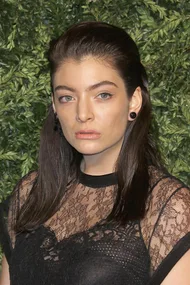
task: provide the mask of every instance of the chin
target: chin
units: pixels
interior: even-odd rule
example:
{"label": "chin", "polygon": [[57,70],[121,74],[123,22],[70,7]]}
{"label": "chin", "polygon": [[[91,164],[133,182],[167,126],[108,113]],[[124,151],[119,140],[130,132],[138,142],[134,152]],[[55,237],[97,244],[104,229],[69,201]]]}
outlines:
{"label": "chin", "polygon": [[95,155],[102,152],[103,151],[98,150],[100,151],[96,150],[84,149],[75,149],[83,155]]}
{"label": "chin", "polygon": [[101,148],[97,146],[88,145],[85,145],[81,146],[74,146],[75,149],[80,153],[84,155],[93,155],[103,152],[104,150],[101,146]]}

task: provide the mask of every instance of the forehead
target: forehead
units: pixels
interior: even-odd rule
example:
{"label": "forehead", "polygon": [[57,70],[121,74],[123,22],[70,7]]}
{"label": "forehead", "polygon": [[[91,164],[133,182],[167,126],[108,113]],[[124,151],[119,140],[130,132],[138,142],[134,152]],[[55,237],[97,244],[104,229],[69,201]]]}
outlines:
{"label": "forehead", "polygon": [[64,82],[64,84],[80,85],[85,84],[89,85],[102,81],[107,80],[112,81],[118,84],[123,84],[123,81],[118,72],[111,64],[111,61],[90,56],[80,59],[82,60],[69,59],[65,60],[59,67],[55,73],[53,80],[54,86],[58,85]]}

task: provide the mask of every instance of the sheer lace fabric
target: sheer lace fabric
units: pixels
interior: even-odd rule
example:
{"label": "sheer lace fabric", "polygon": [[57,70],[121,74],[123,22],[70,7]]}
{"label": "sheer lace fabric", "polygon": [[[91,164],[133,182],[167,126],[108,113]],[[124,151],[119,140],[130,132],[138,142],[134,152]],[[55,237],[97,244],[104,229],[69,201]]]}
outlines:
{"label": "sheer lace fabric", "polygon": [[180,239],[184,236],[190,232],[190,193],[189,189],[185,188],[179,181],[172,177],[165,177],[160,180],[153,188],[151,193],[149,197],[148,206],[148,210],[145,217],[141,222],[142,234],[150,255],[151,261],[152,271],[155,271],[164,259],[171,251]]}
{"label": "sheer lace fabric", "polygon": [[71,235],[88,230],[90,228],[99,222],[106,217],[107,217],[111,210],[113,203],[115,194],[114,187],[105,187],[96,189],[92,188],[80,184],[74,187],[68,192],[66,194],[63,201],[62,206],[58,212],[49,220],[45,224],[45,226],[49,227],[55,234],[58,241],[67,238]]}
{"label": "sheer lace fabric", "polygon": [[25,178],[20,180],[16,186],[11,196],[10,202],[9,204],[8,221],[7,226],[10,238],[12,243],[12,247],[14,247],[16,236],[14,231],[14,227],[16,222],[16,218],[18,210],[19,209],[20,209],[26,200],[30,192],[35,180],[37,176],[37,172],[30,172]]}
{"label": "sheer lace fabric", "polygon": [[[88,258],[92,258],[94,253],[96,257],[98,271],[105,266],[108,257],[110,258],[108,263],[113,262],[112,270],[116,270],[116,282],[106,284],[119,284],[117,277],[119,273],[121,283],[135,281],[129,284],[147,284],[148,280],[148,276],[153,274],[161,263],[181,239],[190,232],[190,191],[178,180],[152,167],[150,169],[150,184],[149,195],[147,203],[147,209],[145,217],[140,221],[129,222],[126,226],[119,226],[114,222],[107,223],[106,218],[112,209],[117,190],[115,185],[100,187],[96,187],[96,185],[90,187],[80,183],[66,192],[61,207],[39,230],[23,235],[17,236],[17,241],[15,246],[15,235],[12,228],[15,220],[15,214],[17,207],[21,207],[30,191],[35,180],[36,173],[32,173],[21,182],[17,187],[14,193],[9,213],[9,231],[14,249],[14,263],[19,262],[19,246],[22,246],[23,255],[35,249],[35,252],[32,253],[41,265],[41,260],[39,256],[38,246],[41,251],[45,266],[51,271],[58,274],[71,263],[74,267],[76,271],[84,270],[79,265],[79,263],[86,266],[91,264],[89,260],[84,264],[82,259],[78,258],[85,254],[85,247],[88,248]],[[88,283],[82,282],[79,284],[102,284],[99,278],[99,283]],[[68,268],[64,275],[72,274]],[[128,276],[126,279],[126,271],[121,271],[127,269]],[[105,270],[110,271],[109,265]],[[51,282],[46,284],[60,284]],[[78,284],[74,280],[72,284]],[[86,271],[90,273],[90,268]]]}

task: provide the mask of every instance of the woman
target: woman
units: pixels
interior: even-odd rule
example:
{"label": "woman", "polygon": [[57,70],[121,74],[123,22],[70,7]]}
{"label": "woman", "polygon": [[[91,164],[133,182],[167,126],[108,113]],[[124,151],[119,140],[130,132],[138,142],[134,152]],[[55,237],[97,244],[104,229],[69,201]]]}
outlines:
{"label": "woman", "polygon": [[188,272],[190,261],[190,190],[179,181],[167,173],[162,166],[155,146],[149,133],[151,116],[151,106],[147,87],[147,77],[135,43],[124,30],[101,22],[85,22],[73,26],[50,45],[49,53],[52,93],[52,103],[42,131],[38,171],[30,173],[19,182],[12,195],[9,208],[8,231],[4,225],[3,241],[5,256],[3,263],[2,285],[7,284],[57,284],[103,285],[116,284],[165,284],[190,284],[190,277]]}

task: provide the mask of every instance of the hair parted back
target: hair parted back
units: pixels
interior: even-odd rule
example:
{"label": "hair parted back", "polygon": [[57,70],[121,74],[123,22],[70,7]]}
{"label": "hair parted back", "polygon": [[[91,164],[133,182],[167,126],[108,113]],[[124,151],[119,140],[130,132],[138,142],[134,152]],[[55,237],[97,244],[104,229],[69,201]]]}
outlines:
{"label": "hair parted back", "polygon": [[[115,168],[118,178],[117,193],[117,197],[111,213],[108,219],[115,219],[121,223],[125,223],[130,220],[143,218],[145,211],[145,205],[148,193],[149,181],[149,174],[148,169],[149,165],[153,165],[157,167],[161,167],[160,158],[149,132],[151,119],[151,105],[148,90],[147,76],[144,67],[141,62],[137,46],[130,36],[123,29],[101,22],[83,22],[75,25],[69,29],[57,39],[51,41],[48,56],[50,66],[51,84],[53,93],[53,83],[54,75],[59,67],[68,59],[81,60],[86,56],[92,56],[100,60],[104,60],[112,66],[119,73],[125,84],[127,95],[130,99],[137,87],[140,87],[142,91],[142,106],[137,118],[133,121],[128,123],[122,147]],[[50,106],[49,112],[44,124],[41,134],[41,140],[39,156],[39,167],[37,179],[26,201],[18,214],[16,229],[18,231],[31,230],[43,223],[55,213],[59,207],[65,192],[68,185],[72,185],[78,181],[79,171],[82,155],[69,144],[64,136],[54,131],[54,115],[52,106]]]}

